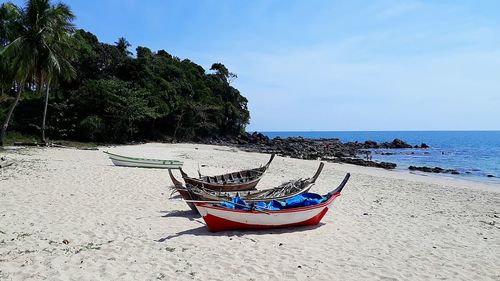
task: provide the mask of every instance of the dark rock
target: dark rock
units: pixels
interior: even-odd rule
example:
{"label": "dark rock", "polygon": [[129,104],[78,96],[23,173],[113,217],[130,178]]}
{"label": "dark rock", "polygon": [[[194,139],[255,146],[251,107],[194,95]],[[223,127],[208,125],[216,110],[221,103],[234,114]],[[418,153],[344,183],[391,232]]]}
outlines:
{"label": "dark rock", "polygon": [[386,162],[380,162],[378,167],[380,167],[386,169],[394,169],[398,166],[394,163]]}
{"label": "dark rock", "polygon": [[487,177],[490,178],[494,178],[495,176],[491,174],[488,174]]}
{"label": "dark rock", "polygon": [[229,136],[223,137],[215,137],[198,140],[202,143],[216,145],[235,146],[245,151],[265,153],[275,153],[281,156],[303,159],[322,159],[326,161],[348,163],[356,165],[393,169],[397,166],[393,163],[371,161],[371,151],[366,149],[389,148],[406,148],[411,146],[402,140],[396,139],[389,143],[379,144],[377,142],[369,140],[364,142],[351,142],[343,143],[335,138],[308,139],[301,137],[292,137],[284,138],[276,137],[272,139],[258,132],[244,133],[236,137]]}
{"label": "dark rock", "polygon": [[334,153],[334,156],[340,158],[350,157],[350,155],[344,151],[338,151]]}
{"label": "dark rock", "polygon": [[364,144],[364,148],[370,149],[375,148],[379,148],[379,146],[377,142],[369,140],[366,140]]}
{"label": "dark rock", "polygon": [[437,167],[433,167],[431,171],[435,173],[443,173],[445,170],[443,168]]}
{"label": "dark rock", "polygon": [[413,148],[413,146],[399,139],[395,139],[390,143],[386,142],[381,144],[380,146],[383,148],[391,148],[395,149],[408,148]]}
{"label": "dark rock", "polygon": [[239,135],[239,139],[247,142],[249,141],[249,135],[245,133],[246,134],[243,134]]}
{"label": "dark rock", "polygon": [[393,169],[397,167],[398,166],[394,163],[386,162],[378,162],[365,160],[358,158],[337,158],[329,161],[332,162],[338,162],[352,164],[360,166],[373,167],[388,169]]}
{"label": "dark rock", "polygon": [[460,174],[457,170],[453,169],[444,169],[440,167],[434,167],[420,166],[422,167],[416,166],[409,166],[408,170],[415,171],[415,170],[419,171],[431,173],[446,173],[455,174]]}

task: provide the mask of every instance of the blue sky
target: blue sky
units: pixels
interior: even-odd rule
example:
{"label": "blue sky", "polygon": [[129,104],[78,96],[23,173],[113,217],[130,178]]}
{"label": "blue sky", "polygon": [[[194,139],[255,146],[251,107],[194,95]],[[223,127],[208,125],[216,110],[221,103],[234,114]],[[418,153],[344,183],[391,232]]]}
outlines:
{"label": "blue sky", "polygon": [[500,130],[500,1],[333,1],[305,0],[301,1],[235,0],[113,0],[85,1],[63,1],[70,5],[77,17],[76,25],[96,34],[101,41],[112,43],[119,37],[124,36],[133,46],[146,46],[154,50],[163,49],[181,58],[188,58],[208,69],[213,62],[221,62],[240,77],[232,83],[249,99],[251,122],[247,130],[273,131],[281,130]]}

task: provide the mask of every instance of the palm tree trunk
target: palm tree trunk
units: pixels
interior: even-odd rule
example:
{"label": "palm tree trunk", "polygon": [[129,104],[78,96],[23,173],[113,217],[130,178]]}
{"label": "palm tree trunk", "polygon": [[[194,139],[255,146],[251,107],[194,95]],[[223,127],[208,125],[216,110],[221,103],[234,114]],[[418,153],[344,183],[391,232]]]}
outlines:
{"label": "palm tree trunk", "polygon": [[20,99],[22,93],[24,89],[24,82],[23,80],[18,88],[18,89],[16,97],[14,101],[11,105],[7,114],[6,120],[5,120],[1,130],[0,139],[0,146],[4,145],[5,138],[8,126],[9,125],[12,114]]}
{"label": "palm tree trunk", "polygon": [[179,118],[174,131],[173,136],[173,142],[176,142],[177,138],[177,134],[178,130],[180,127],[182,122],[182,118],[184,114],[184,110],[182,110],[182,112],[179,116]]}
{"label": "palm tree trunk", "polygon": [[44,108],[42,126],[42,142],[45,143],[46,143],[45,132],[46,118],[48,105],[49,97],[49,85],[47,82],[46,88],[46,92]]}
{"label": "palm tree trunk", "polygon": [[39,97],[42,97],[43,81],[43,74],[38,74],[36,78],[37,81],[35,81],[36,83],[36,91]]}

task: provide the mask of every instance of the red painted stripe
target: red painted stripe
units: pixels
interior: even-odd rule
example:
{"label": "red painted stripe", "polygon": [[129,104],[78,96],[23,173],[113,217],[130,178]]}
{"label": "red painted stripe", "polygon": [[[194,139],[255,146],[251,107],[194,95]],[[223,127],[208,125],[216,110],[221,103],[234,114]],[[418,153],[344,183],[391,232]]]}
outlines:
{"label": "red painted stripe", "polygon": [[209,231],[214,232],[229,230],[259,229],[282,228],[302,226],[313,225],[317,225],[328,211],[328,208],[324,208],[320,213],[316,215],[311,218],[301,222],[295,223],[276,225],[266,225],[250,224],[246,224],[229,220],[212,215],[209,214],[203,217],[207,225]]}

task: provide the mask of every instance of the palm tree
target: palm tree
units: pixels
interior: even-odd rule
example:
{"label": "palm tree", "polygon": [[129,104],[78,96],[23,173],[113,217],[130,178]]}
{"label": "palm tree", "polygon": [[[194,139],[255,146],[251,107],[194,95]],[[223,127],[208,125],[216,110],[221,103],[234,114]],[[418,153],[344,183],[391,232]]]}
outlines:
{"label": "palm tree", "polygon": [[[5,89],[10,89],[13,87],[15,78],[22,78],[23,76],[21,71],[14,71],[13,62],[8,56],[4,54],[5,46],[14,40],[20,33],[22,25],[22,10],[14,4],[8,2],[2,4],[0,7],[0,89],[1,93],[0,97],[3,97]],[[10,106],[5,120],[0,132],[0,146],[3,146],[7,129],[13,112],[21,96],[23,87],[19,87],[19,84],[18,84],[16,97]]]}
{"label": "palm tree", "polygon": [[0,5],[0,46],[3,47],[19,36],[20,29],[21,27],[22,11],[19,7],[12,3],[8,2]]}
{"label": "palm tree", "polygon": [[131,45],[124,37],[120,37],[117,42],[115,42],[116,47],[119,51],[124,57],[128,56],[132,54],[131,52],[127,50]]}
{"label": "palm tree", "polygon": [[75,17],[67,5],[60,3],[54,5],[50,5],[49,0],[29,0],[22,12],[23,26],[20,36],[9,44],[5,49],[5,53],[10,56],[13,60],[15,68],[20,72],[23,84],[28,77],[34,79],[36,86],[36,91],[41,95],[44,86],[46,91],[42,127],[42,142],[45,142],[45,127],[50,85],[57,77],[68,78],[74,76],[74,70],[71,66],[68,59],[70,50],[70,36],[74,29],[72,21]]}

